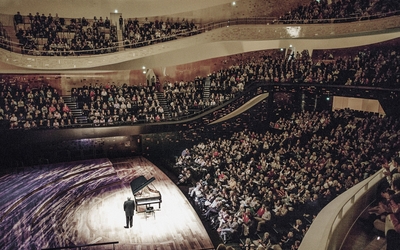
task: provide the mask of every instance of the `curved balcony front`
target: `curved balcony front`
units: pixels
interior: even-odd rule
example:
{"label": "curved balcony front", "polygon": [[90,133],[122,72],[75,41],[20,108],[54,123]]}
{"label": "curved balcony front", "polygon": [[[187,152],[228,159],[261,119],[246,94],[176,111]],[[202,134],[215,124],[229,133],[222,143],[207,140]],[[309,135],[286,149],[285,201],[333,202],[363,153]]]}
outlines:
{"label": "curved balcony front", "polygon": [[247,19],[239,19],[209,24],[201,28],[194,34],[183,34],[173,41],[163,42],[128,50],[121,43],[117,47],[117,52],[98,55],[64,56],[36,56],[17,53],[0,48],[0,68],[11,70],[37,70],[52,71],[75,70],[79,69],[86,70],[126,70],[139,69],[145,64],[147,68],[171,66],[188,63],[216,57],[259,50],[295,47],[297,51],[319,49],[345,48],[366,45],[386,41],[400,37],[400,16],[395,15],[390,17],[362,21],[339,23],[334,22],[314,24],[272,24],[271,20],[255,18]]}

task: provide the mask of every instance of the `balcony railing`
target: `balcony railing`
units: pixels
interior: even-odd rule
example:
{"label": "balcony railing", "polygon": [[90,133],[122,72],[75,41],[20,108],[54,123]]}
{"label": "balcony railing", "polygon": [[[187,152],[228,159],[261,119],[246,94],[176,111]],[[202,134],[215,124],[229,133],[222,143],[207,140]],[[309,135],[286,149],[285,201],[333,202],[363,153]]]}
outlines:
{"label": "balcony railing", "polygon": [[[362,22],[368,20],[383,18],[400,15],[400,10],[392,12],[384,13],[368,16],[359,16],[355,15],[349,18],[323,19],[284,20],[280,20],[275,17],[262,17],[240,18],[232,19],[200,25],[196,29],[190,30],[178,30],[165,37],[156,39],[137,42],[128,44],[123,41],[114,42],[111,46],[97,49],[71,50],[63,46],[56,46],[50,51],[45,51],[40,48],[38,49],[34,49],[24,48],[24,45],[13,41],[0,22],[0,48],[13,52],[38,56],[90,56],[127,50],[128,49],[138,48],[151,45],[191,36],[199,34],[219,28],[240,25],[270,25],[279,24],[290,25],[294,24],[298,25],[346,23],[351,22]],[[42,39],[44,38],[30,38],[34,40]],[[74,32],[62,31],[69,34]]]}
{"label": "balcony railing", "polygon": [[380,170],[372,176],[353,187],[335,199],[326,206],[321,211],[313,222],[310,228],[307,232],[300,246],[299,250],[329,250],[340,249],[347,234],[358,217],[361,211],[370,205],[370,204],[375,198],[377,187],[384,177],[382,170]]}

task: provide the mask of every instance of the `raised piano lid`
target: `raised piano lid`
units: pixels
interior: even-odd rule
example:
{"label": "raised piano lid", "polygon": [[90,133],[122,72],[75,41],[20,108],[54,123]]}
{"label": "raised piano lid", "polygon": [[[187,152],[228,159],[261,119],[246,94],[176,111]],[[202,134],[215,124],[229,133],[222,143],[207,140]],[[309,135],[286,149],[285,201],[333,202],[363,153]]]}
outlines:
{"label": "raised piano lid", "polygon": [[143,176],[139,176],[131,181],[130,185],[132,190],[133,195],[134,195],[142,189],[148,185],[153,181],[156,179],[153,177],[152,177],[149,179],[147,179]]}

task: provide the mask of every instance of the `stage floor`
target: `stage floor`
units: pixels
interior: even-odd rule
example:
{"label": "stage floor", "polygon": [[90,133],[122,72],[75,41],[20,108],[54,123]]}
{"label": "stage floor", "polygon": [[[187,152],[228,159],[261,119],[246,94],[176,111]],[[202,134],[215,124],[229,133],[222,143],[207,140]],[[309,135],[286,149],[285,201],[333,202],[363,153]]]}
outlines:
{"label": "stage floor", "polygon": [[[104,174],[104,178],[91,175],[85,182],[74,176],[76,188],[68,187],[68,192],[80,193],[83,185],[94,185],[92,180],[108,178],[117,179],[103,188],[99,185],[95,191],[82,191],[82,195],[78,195],[79,199],[61,202],[51,202],[60,199],[71,199],[72,195],[68,194],[64,198],[60,195],[67,191],[59,191],[36,203],[37,207],[28,208],[35,216],[19,218],[17,224],[12,227],[15,232],[4,234],[0,243],[1,249],[15,249],[16,245],[20,249],[29,249],[33,246],[44,248],[118,241],[114,249],[163,249],[167,250],[206,249],[214,247],[200,219],[191,205],[179,188],[159,169],[153,164],[143,157],[137,157],[109,162],[108,171],[115,172]],[[123,204],[127,197],[133,197],[129,184],[131,180],[143,174],[146,178],[156,177],[151,186],[161,192],[162,198],[161,209],[154,205],[155,210],[154,214],[146,214],[142,205],[139,210],[134,217],[134,226],[128,229],[124,229],[125,221],[125,214],[123,208]],[[23,209],[19,206],[31,197],[25,195],[20,195],[9,200],[3,209],[0,223],[1,229],[8,229],[5,224],[16,220],[14,210]],[[59,187],[59,182],[53,180],[40,186],[48,188],[53,185],[55,189],[65,189],[65,186]],[[2,185],[6,185],[5,181],[12,181],[19,176],[9,176],[0,180]],[[76,165],[73,171],[64,171],[65,175],[56,178],[71,178],[71,172],[76,171]],[[113,249],[110,245],[106,247],[95,247],[89,249]],[[35,234],[25,237],[17,237],[21,234]],[[40,175],[32,174],[31,178],[39,178]],[[29,177],[29,170],[21,174]],[[71,167],[71,163],[67,163],[65,168]],[[43,171],[53,171],[51,167]],[[60,175],[60,171],[53,173]],[[38,226],[42,229],[33,229]],[[59,163],[56,168],[60,169]]]}

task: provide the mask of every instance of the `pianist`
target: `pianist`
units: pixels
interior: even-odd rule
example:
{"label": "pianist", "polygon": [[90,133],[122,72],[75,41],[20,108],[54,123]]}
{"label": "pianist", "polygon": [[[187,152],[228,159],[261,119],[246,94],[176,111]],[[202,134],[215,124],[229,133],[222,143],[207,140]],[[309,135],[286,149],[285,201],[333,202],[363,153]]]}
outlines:
{"label": "pianist", "polygon": [[133,223],[133,217],[135,208],[135,204],[133,200],[132,201],[130,197],[128,197],[126,201],[124,203],[124,209],[126,217],[126,224],[125,228],[127,228],[132,227]]}

